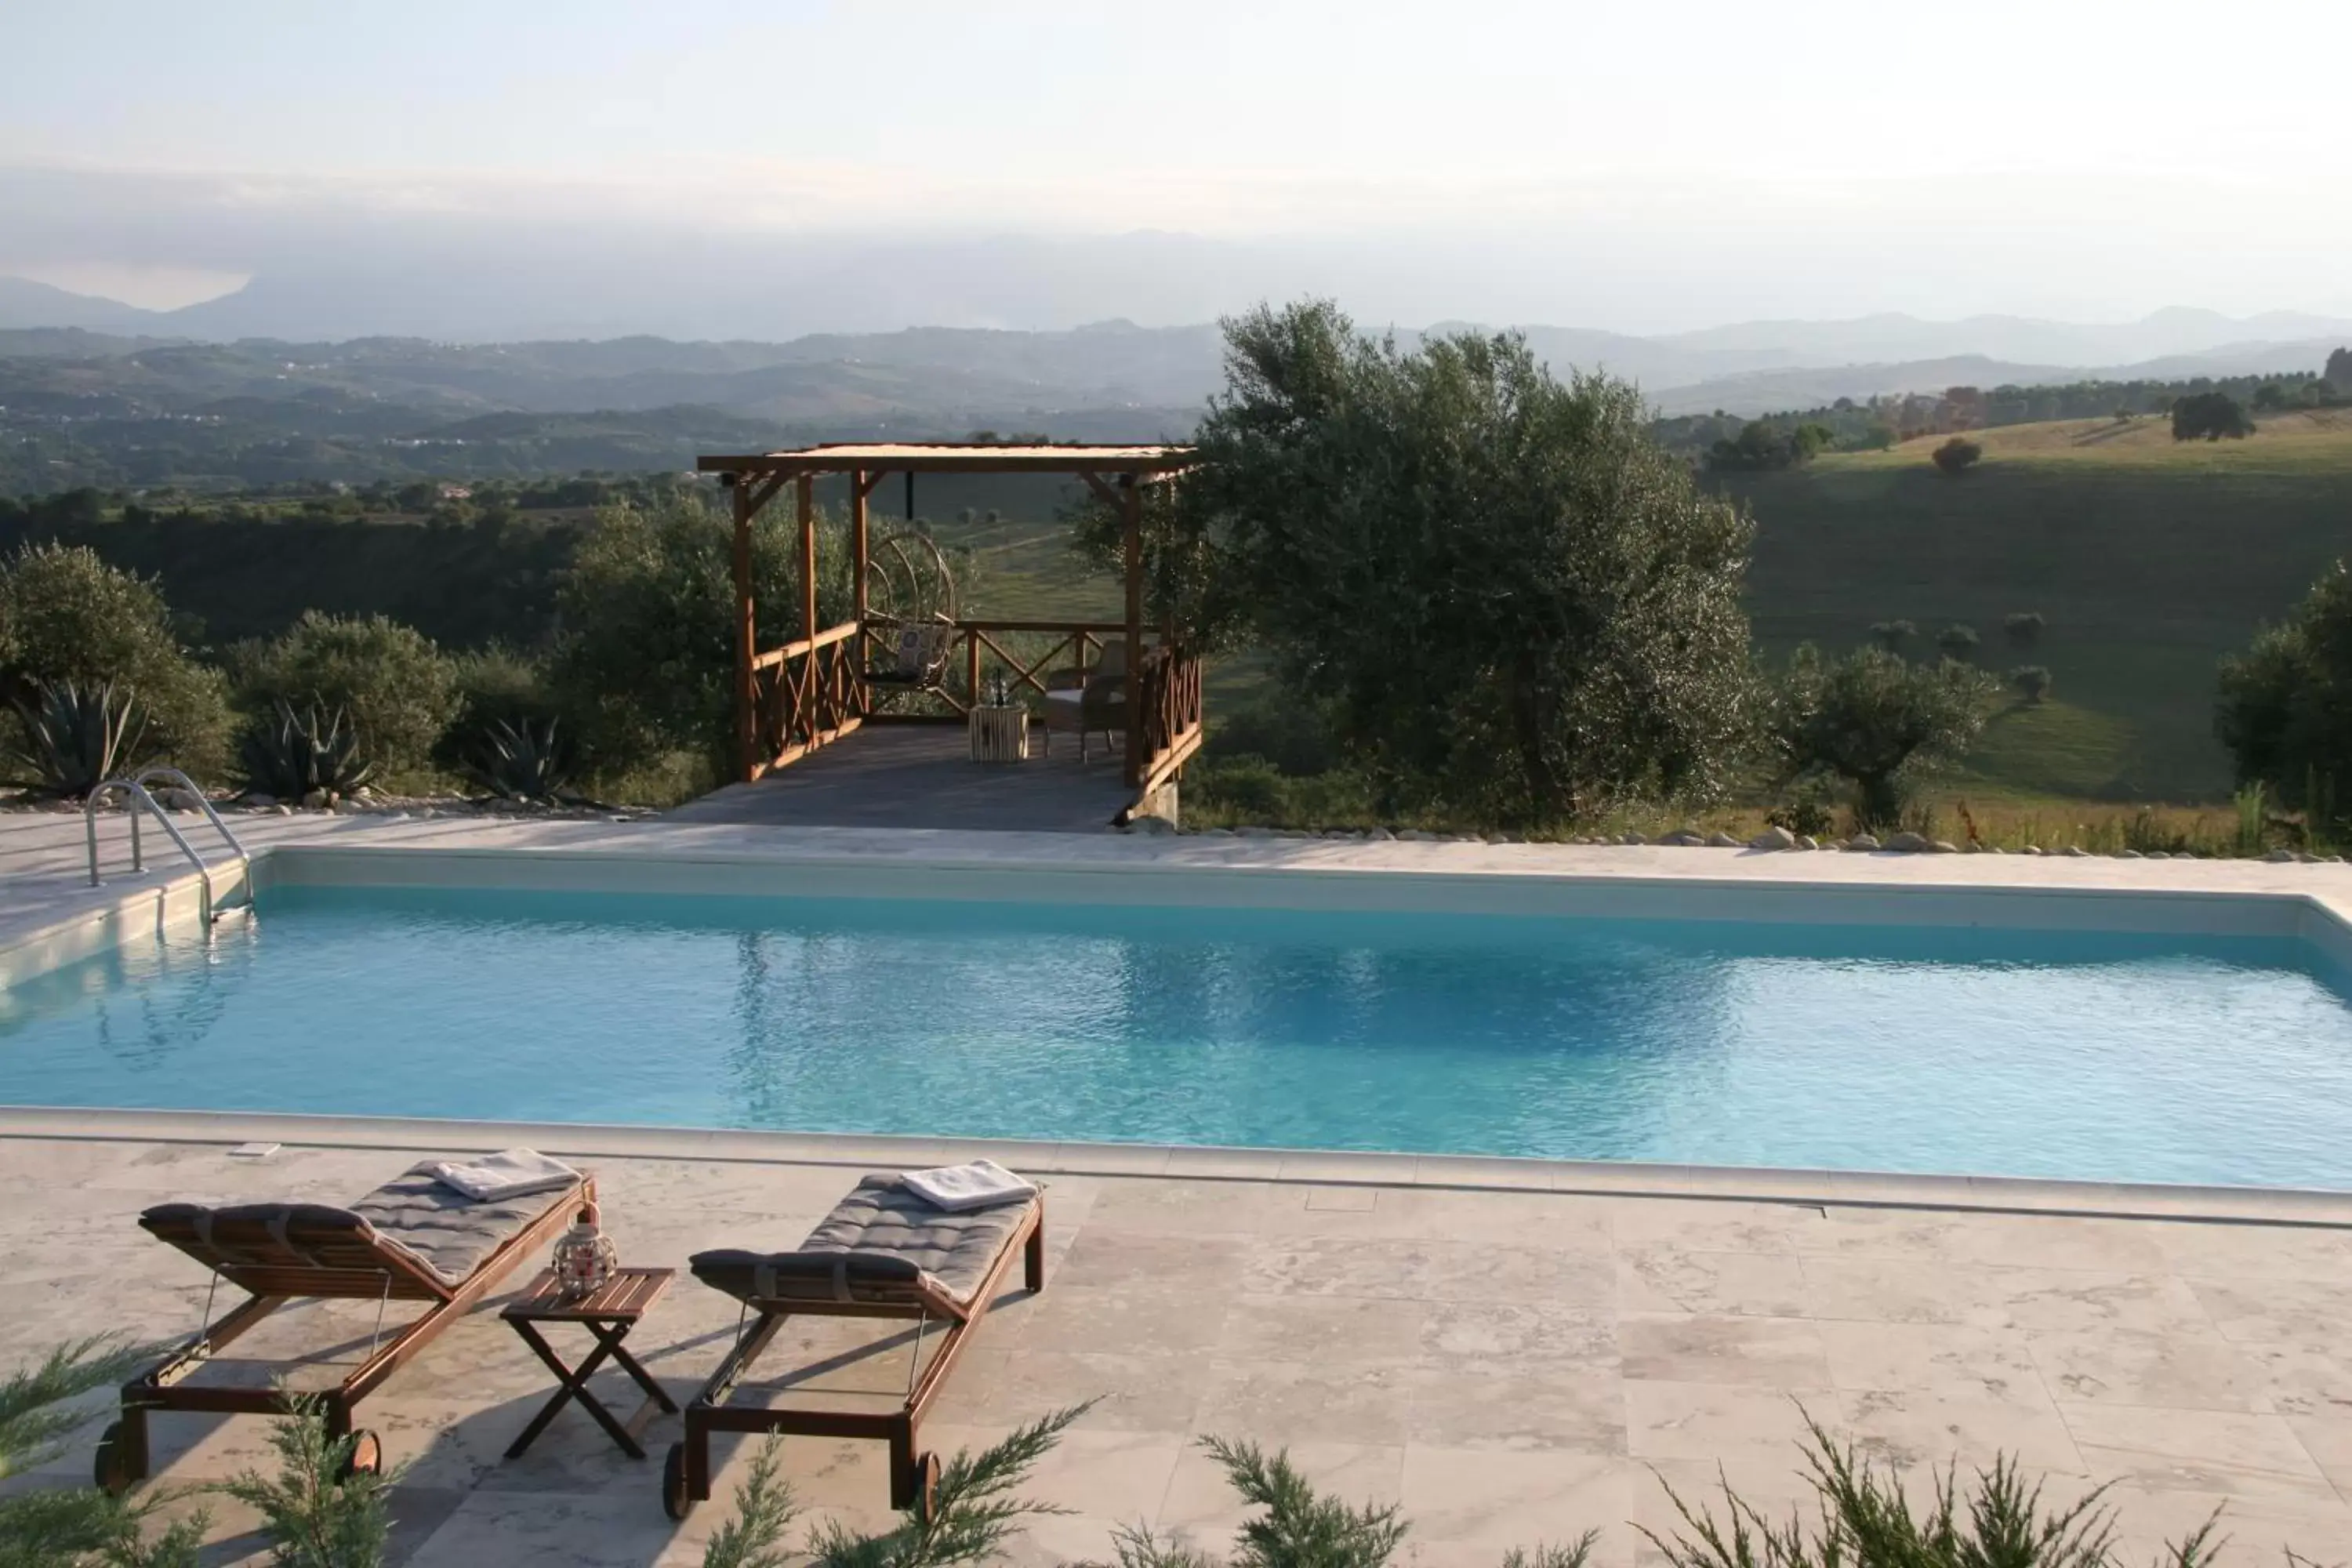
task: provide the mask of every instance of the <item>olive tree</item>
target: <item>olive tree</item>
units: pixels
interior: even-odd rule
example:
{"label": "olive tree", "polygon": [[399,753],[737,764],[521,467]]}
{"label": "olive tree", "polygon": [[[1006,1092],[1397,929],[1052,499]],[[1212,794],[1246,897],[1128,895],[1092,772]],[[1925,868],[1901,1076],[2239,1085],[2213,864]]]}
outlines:
{"label": "olive tree", "polygon": [[1997,685],[1985,671],[1954,660],[1916,665],[1876,647],[1861,648],[1841,659],[1825,660],[1808,644],[1794,654],[1780,695],[1776,736],[1790,777],[1826,773],[1848,780],[1856,787],[1855,819],[1867,831],[1895,825],[1913,784],[1923,773],[1960,757],[1983,727]]}
{"label": "olive tree", "polygon": [[2327,570],[2285,621],[2260,631],[2245,652],[2224,658],[2221,668],[2216,734],[2232,757],[2239,784],[2266,784],[2272,795],[2291,809],[2306,809],[2352,795],[2352,574],[2340,561]]}
{"label": "olive tree", "polygon": [[1191,525],[1212,541],[1234,607],[1298,701],[1328,705],[1342,742],[1391,796],[1434,800],[1505,818],[1555,819],[1595,811],[1629,794],[1706,797],[1721,788],[1751,730],[1753,681],[1741,592],[1752,526],[1738,508],[1699,492],[1687,465],[1656,446],[1636,390],[1601,375],[1555,380],[1515,334],[1433,336],[1411,353],[1358,332],[1336,307],[1321,302],[1260,310],[1226,322],[1225,385],[1198,430],[1199,468],[1184,483]]}

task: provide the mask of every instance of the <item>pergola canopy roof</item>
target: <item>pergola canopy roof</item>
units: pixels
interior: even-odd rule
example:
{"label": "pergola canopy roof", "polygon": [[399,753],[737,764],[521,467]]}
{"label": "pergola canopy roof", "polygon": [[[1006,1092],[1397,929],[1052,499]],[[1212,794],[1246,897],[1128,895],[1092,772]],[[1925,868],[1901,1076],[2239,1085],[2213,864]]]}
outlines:
{"label": "pergola canopy roof", "polygon": [[698,457],[700,471],[776,476],[865,471],[895,472],[1124,474],[1145,478],[1176,473],[1193,464],[1193,448],[1176,445],[1019,446],[975,443],[838,443],[761,454]]}

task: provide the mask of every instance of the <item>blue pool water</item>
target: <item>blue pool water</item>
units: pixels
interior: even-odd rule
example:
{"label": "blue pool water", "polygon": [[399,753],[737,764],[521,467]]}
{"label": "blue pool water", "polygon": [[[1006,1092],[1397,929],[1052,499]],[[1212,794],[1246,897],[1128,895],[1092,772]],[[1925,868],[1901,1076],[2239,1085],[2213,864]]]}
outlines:
{"label": "blue pool water", "polygon": [[280,1110],[1411,1151],[2143,1180],[2352,1186],[2352,1011],[2303,944],[2263,940],[1943,930],[858,900],[788,901],[300,888],[276,889],[251,924],[58,971],[0,996],[0,1102]]}

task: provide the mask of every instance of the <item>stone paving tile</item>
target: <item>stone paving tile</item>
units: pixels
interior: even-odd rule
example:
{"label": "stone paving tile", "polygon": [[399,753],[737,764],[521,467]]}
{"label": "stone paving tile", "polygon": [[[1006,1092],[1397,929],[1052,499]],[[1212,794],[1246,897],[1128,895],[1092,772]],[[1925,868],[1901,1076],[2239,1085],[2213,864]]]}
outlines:
{"label": "stone paving tile", "polygon": [[1627,1247],[1621,1245],[1617,1254],[1618,1305],[1627,1312],[1734,1314],[1782,1318],[1804,1315],[1809,1305],[1806,1276],[1796,1253],[1706,1252],[1656,1246]]}
{"label": "stone paving tile", "polygon": [[1623,1375],[1630,1379],[1696,1383],[1727,1383],[1792,1390],[1827,1389],[1832,1384],[1820,1326],[1803,1320],[1748,1316],[1629,1313],[1620,1318],[1617,1335]]}
{"label": "stone paving tile", "polygon": [[2058,1334],[2028,1333],[2024,1340],[2053,1397],[2065,1401],[2189,1409],[2268,1413],[2273,1408],[2268,1395],[2268,1381],[2258,1363],[2216,1333],[2183,1331],[2158,1335],[2111,1331]]}
{"label": "stone paving tile", "polygon": [[2085,1473],[2084,1462],[2068,1426],[2054,1405],[2045,1401],[2038,1407],[2016,1399],[1995,1400],[1974,1396],[1972,1390],[1911,1389],[1846,1391],[1837,1397],[1847,1431],[1866,1454],[1906,1470],[1936,1468],[1956,1459],[1963,1469],[1988,1467],[2004,1453],[2032,1473],[2078,1476]]}
{"label": "stone paving tile", "polygon": [[2116,1479],[2150,1489],[2199,1491],[2271,1500],[2336,1500],[2336,1492],[2288,1420],[2279,1415],[2197,1411],[2167,1411],[2159,1420],[2141,1407],[2062,1403],[2059,1408],[2094,1479]]}
{"label": "stone paving tile", "polygon": [[[1100,1400],[1038,1475],[1038,1490],[1078,1510],[1040,1524],[1013,1552],[1018,1565],[1108,1558],[1114,1525],[1149,1521],[1223,1552],[1244,1513],[1197,1443],[1208,1432],[1284,1447],[1310,1476],[1359,1500],[1402,1500],[1416,1521],[1405,1562],[1493,1568],[1504,1549],[1599,1531],[1597,1565],[1647,1568],[1660,1558],[1633,1524],[1670,1525],[1662,1478],[1696,1499],[1722,1469],[1750,1501],[1800,1500],[1804,1414],[1924,1481],[1929,1467],[2012,1452],[2057,1491],[2113,1479],[2134,1562],[2223,1501],[2240,1548],[2352,1559],[2352,1361],[2340,1331],[2352,1253],[2342,1232],[1787,1204],[1169,1178],[1063,1176],[1052,1184],[1047,1291],[1003,1293],[926,1427],[927,1447],[974,1446],[1070,1403]],[[563,1413],[520,1461],[501,1451],[551,1390],[546,1373],[495,1317],[500,1296],[458,1324],[360,1411],[405,1472],[395,1559],[408,1563],[694,1563],[756,1445],[722,1439],[716,1500],[678,1526],[660,1514],[656,1468],[677,1422],[654,1425],[651,1463],[627,1461],[577,1410]],[[0,1248],[22,1307],[0,1326],[0,1366],[94,1326],[184,1333],[204,1308],[204,1272],[136,1231],[139,1208],[180,1194],[344,1200],[418,1157],[409,1151],[289,1149],[261,1163],[228,1161],[216,1144],[0,1140]],[[840,1166],[636,1158],[597,1161],[610,1227],[629,1258],[672,1263],[707,1245],[791,1246],[858,1173]],[[908,1338],[898,1326],[796,1319],[759,1369],[769,1384],[888,1395],[902,1379]],[[683,1278],[630,1342],[679,1396],[717,1363],[738,1323],[734,1301]],[[289,1310],[205,1376],[265,1377],[269,1355],[301,1352],[313,1379],[363,1352],[376,1322],[373,1304],[342,1302]],[[882,1446],[791,1439],[784,1467],[818,1521],[887,1524]],[[211,1479],[268,1458],[264,1421],[161,1415],[154,1426],[165,1480]],[[249,1517],[219,1518],[220,1563],[260,1560]],[[89,1459],[80,1446],[34,1478],[79,1481]],[[634,1405],[625,1383],[604,1378],[609,1402]]]}
{"label": "stone paving tile", "polygon": [[1884,1323],[1865,1321],[1820,1320],[1812,1323],[1822,1343],[1832,1383],[1842,1390],[1933,1388],[1993,1402],[2011,1401],[2040,1409],[2051,1401],[2040,1369],[2023,1338],[2006,1331],[1965,1324]]}

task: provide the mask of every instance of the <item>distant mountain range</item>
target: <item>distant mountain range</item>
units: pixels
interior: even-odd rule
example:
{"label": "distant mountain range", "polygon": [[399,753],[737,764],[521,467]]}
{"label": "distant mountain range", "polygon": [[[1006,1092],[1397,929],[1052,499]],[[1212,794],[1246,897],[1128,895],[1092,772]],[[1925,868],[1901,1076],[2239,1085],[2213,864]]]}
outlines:
{"label": "distant mountain range", "polygon": [[[1194,409],[1221,384],[1221,341],[1213,324],[1145,329],[1119,321],[1055,332],[924,327],[887,333],[815,334],[783,342],[680,342],[655,337],[467,344],[386,337],[323,342],[251,337],[225,342],[195,330],[209,304],[157,313],[18,279],[0,279],[0,357],[115,362],[100,378],[126,392],[141,385],[199,395],[265,379],[264,394],[314,383],[429,406],[555,411],[633,410],[690,403],[784,422],[980,417],[992,421],[1071,410]],[[1940,390],[1952,384],[2031,384],[2082,379],[2156,379],[2316,372],[2333,348],[2352,342],[2352,321],[2281,313],[2246,318],[2176,309],[2127,324],[2086,325],[1992,315],[1944,323],[1892,314],[1840,321],[1749,322],[1654,338],[1537,324],[1519,328],[1554,370],[1602,369],[1639,383],[1664,412],[1759,413],[1880,394]]]}
{"label": "distant mountain range", "polygon": [[[1212,324],[1146,329],[1118,321],[1058,332],[925,328],[871,334],[818,334],[784,342],[679,342],[655,337],[470,344],[404,338],[206,341],[183,330],[189,311],[149,312],[20,281],[0,280],[0,489],[58,489],[72,484],[257,483],[288,479],[687,466],[698,449],[845,437],[953,437],[982,427],[1081,439],[1181,438],[1222,381],[1220,331]],[[2318,372],[2331,349],[2352,342],[2352,322],[2280,315],[2239,320],[2183,310],[2125,326],[2094,327],[1995,317],[1944,324],[1895,316],[1840,322],[1749,323],[1654,339],[1539,325],[1522,330],[1554,370],[1602,369],[1640,382],[1663,415],[1722,411],[1745,416],[1954,386]],[[2138,359],[2097,357],[2156,348]]]}

